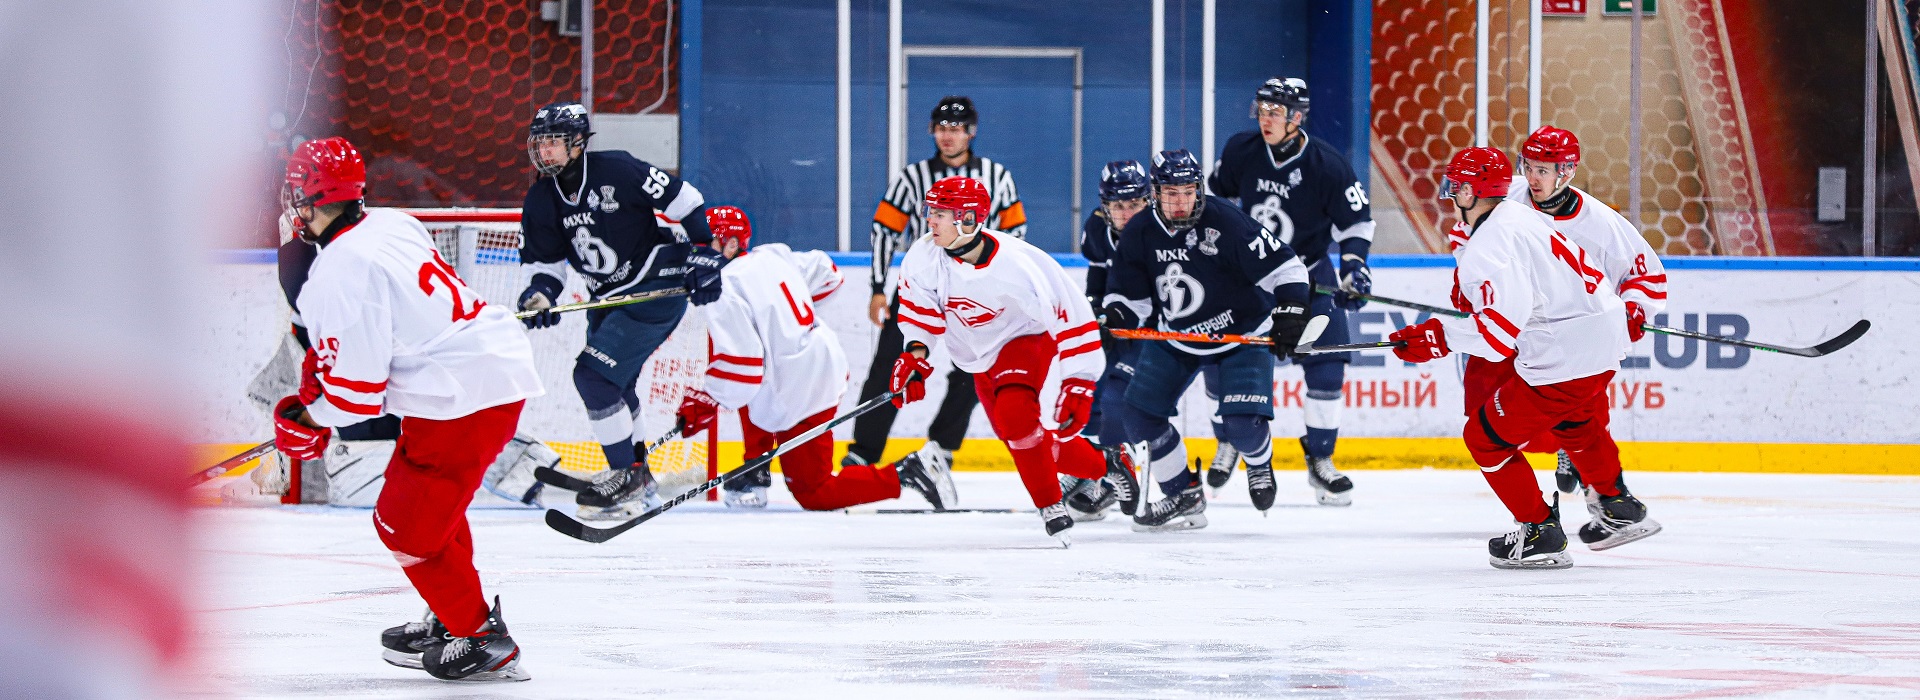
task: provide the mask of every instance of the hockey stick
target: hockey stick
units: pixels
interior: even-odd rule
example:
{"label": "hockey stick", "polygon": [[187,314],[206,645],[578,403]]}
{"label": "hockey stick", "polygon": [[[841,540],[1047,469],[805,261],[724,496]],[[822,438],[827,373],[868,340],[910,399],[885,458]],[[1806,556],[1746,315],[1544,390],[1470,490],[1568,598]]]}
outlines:
{"label": "hockey stick", "polygon": [[[1687,330],[1643,323],[1641,328],[1645,331],[1700,340],[1714,343],[1737,346],[1802,357],[1820,357],[1830,354],[1850,345],[1864,335],[1871,327],[1870,321],[1861,319],[1837,336],[1809,347],[1797,347],[1768,344],[1727,336],[1714,335]],[[1470,315],[1451,308],[1446,308],[1374,295],[1348,292],[1315,284],[1314,290],[1323,293],[1340,293],[1374,302],[1440,315],[1463,318]]]}
{"label": "hockey stick", "polygon": [[893,399],[896,394],[888,393],[873,397],[847,413],[784,442],[775,449],[752,459],[636,517],[609,528],[592,528],[555,509],[549,509],[545,517],[546,523],[556,531],[579,540],[595,543],[605,542],[687,501],[695,498],[735,478],[768,466],[774,458],[827,433],[836,426],[864,414]]}
{"label": "hockey stick", "polygon": [[1107,331],[1115,337],[1132,340],[1153,340],[1227,344],[1231,343],[1259,345],[1272,345],[1270,337],[1229,334],[1213,334],[1164,331],[1148,329],[1111,329]]}
{"label": "hockey stick", "polygon": [[270,440],[253,447],[241,453],[195,473],[189,486],[195,486],[223,475],[241,465],[259,458],[272,451],[275,445],[274,441]]}
{"label": "hockey stick", "polygon": [[528,318],[544,311],[559,313],[606,308],[650,301],[689,294],[685,288],[669,288],[665,289],[609,297],[602,300],[559,305],[540,310],[521,311],[515,314],[515,318],[520,319]]}
{"label": "hockey stick", "polygon": [[[535,469],[533,475],[540,483],[575,492],[583,491],[592,488],[593,481],[579,478],[550,467],[543,466]],[[655,441],[648,443],[643,442],[642,457],[650,454],[669,441],[680,435],[685,425],[682,421],[676,420],[675,426]]]}

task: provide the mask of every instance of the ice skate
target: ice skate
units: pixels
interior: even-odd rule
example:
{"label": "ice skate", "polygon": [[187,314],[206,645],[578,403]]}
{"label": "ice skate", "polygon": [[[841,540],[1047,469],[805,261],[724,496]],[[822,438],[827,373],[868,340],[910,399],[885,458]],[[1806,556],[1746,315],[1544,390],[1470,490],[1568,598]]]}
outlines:
{"label": "ice skate", "polygon": [[1043,522],[1047,534],[1054,537],[1060,541],[1064,547],[1071,547],[1070,531],[1075,522],[1075,518],[1070,515],[1068,506],[1063,500],[1040,510],[1039,515]]}
{"label": "ice skate", "polygon": [[1230,480],[1233,473],[1239,462],[1240,454],[1233,446],[1222,440],[1207,471],[1207,483],[1210,488],[1217,489],[1224,487]]}
{"label": "ice skate", "polygon": [[765,509],[768,503],[768,489],[772,483],[770,470],[762,468],[726,484],[723,490],[723,502],[729,509]]}
{"label": "ice skate", "polygon": [[1135,515],[1141,492],[1139,483],[1135,476],[1135,453],[1130,451],[1125,445],[1101,449],[1106,461],[1107,473],[1101,481],[1108,488],[1123,514],[1130,516]]}
{"label": "ice skate", "polygon": [[661,504],[654,479],[643,463],[629,469],[608,469],[595,475],[591,487],[576,494],[577,513],[580,520],[623,520],[630,519]]}
{"label": "ice skate", "polygon": [[1087,522],[1103,520],[1106,516],[1106,511],[1116,500],[1112,494],[1112,489],[1101,480],[1085,479],[1064,474],[1059,476],[1059,480],[1063,496],[1062,503],[1066,504],[1069,514],[1075,522]]}
{"label": "ice skate", "polygon": [[1643,539],[1659,532],[1663,528],[1659,523],[1648,518],[1646,505],[1630,494],[1622,481],[1615,482],[1619,489],[1618,496],[1601,496],[1592,488],[1587,489],[1586,496],[1590,520],[1579,529],[1579,537],[1591,550],[1600,551]]}
{"label": "ice skate", "polygon": [[1563,569],[1572,567],[1573,561],[1567,549],[1567,540],[1560,524],[1557,503],[1551,508],[1549,518],[1540,523],[1522,523],[1516,531],[1489,540],[1490,564],[1497,569]]}
{"label": "ice skate", "polygon": [[[1307,455],[1305,459],[1307,467],[1307,482],[1315,491],[1317,500],[1320,505],[1333,506],[1350,506],[1352,501],[1351,492],[1353,486],[1351,480],[1335,468],[1330,457],[1318,457]],[[1302,438],[1301,443],[1304,452],[1306,439]]]}
{"label": "ice skate", "polygon": [[422,669],[421,652],[428,644],[445,636],[446,629],[429,609],[422,619],[386,629],[382,633],[383,660],[392,665],[412,669]]}
{"label": "ice skate", "polygon": [[1560,450],[1557,454],[1557,464],[1555,472],[1556,484],[1560,492],[1569,494],[1574,493],[1583,486],[1578,472],[1565,450]]}
{"label": "ice skate", "polygon": [[497,595],[486,623],[477,637],[440,637],[423,648],[422,662],[425,670],[435,678],[459,681],[522,681],[531,679],[531,675],[519,667],[520,650],[509,634],[501,614],[501,606]]}
{"label": "ice skate", "polygon": [[951,454],[930,442],[919,450],[909,454],[894,464],[902,485],[921,494],[936,511],[942,511],[957,504],[957,494],[951,478]]}
{"label": "ice skate", "polygon": [[1187,530],[1204,528],[1208,524],[1204,514],[1206,503],[1204,492],[1197,480],[1179,494],[1150,503],[1134,517],[1133,531],[1139,532]]}
{"label": "ice skate", "polygon": [[1248,488],[1251,501],[1255,508],[1263,513],[1270,509],[1274,502],[1277,491],[1271,461],[1257,465],[1248,464],[1246,467]]}

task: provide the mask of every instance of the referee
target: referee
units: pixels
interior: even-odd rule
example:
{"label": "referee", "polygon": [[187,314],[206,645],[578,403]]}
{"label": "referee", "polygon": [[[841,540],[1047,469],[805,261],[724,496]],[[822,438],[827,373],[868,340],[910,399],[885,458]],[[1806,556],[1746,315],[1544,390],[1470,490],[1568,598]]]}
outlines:
{"label": "referee", "polygon": [[[905,251],[927,231],[922,217],[925,194],[937,180],[963,175],[989,187],[991,215],[984,225],[1024,239],[1027,220],[1010,172],[999,163],[976,155],[971,148],[979,118],[972,101],[964,96],[943,97],[931,114],[929,130],[938,151],[932,158],[908,164],[892,179],[885,198],[877,205],[871,229],[873,255],[869,317],[882,330],[861,396],[863,400],[886,393],[894,360],[902,353],[904,340],[897,321],[898,298],[887,291],[887,276],[894,253]],[[973,409],[979,402],[970,373],[954,368],[949,373],[946,394],[929,428],[929,443],[903,460],[921,460],[928,473],[937,474],[949,471],[953,452],[961,446]],[[854,440],[841,464],[874,464],[880,460],[898,410],[888,403],[857,418],[854,426]]]}

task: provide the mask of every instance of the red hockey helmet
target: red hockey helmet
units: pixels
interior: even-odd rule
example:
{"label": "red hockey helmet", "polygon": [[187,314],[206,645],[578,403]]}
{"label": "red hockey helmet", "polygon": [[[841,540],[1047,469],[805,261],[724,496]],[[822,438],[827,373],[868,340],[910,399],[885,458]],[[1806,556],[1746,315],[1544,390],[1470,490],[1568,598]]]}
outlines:
{"label": "red hockey helmet", "polygon": [[363,199],[366,185],[366,167],[361,154],[345,139],[337,136],[302,143],[289,157],[286,172],[286,186],[283,192],[284,203],[288,208],[316,206],[339,202]]}
{"label": "red hockey helmet", "polygon": [[[955,176],[939,180],[927,193],[925,199],[926,210],[942,209],[954,211],[956,219],[964,223],[980,224],[986,221],[989,215],[990,195],[981,183],[971,178]],[[969,223],[963,212],[972,212],[974,216]]]}
{"label": "red hockey helmet", "polygon": [[1507,195],[1516,172],[1505,154],[1496,149],[1485,147],[1473,147],[1465,149],[1454,156],[1446,168],[1440,194],[1441,199],[1450,200],[1461,187],[1468,187],[1473,195],[1479,198],[1503,198]]}
{"label": "red hockey helmet", "polygon": [[723,249],[726,242],[731,241],[737,244],[737,251],[744,252],[749,248],[752,235],[751,223],[743,210],[734,206],[714,206],[707,209],[705,216],[713,237],[715,249]]}
{"label": "red hockey helmet", "polygon": [[1578,164],[1581,155],[1578,140],[1572,132],[1544,124],[1525,139],[1521,149],[1521,158],[1525,161],[1560,164]]}

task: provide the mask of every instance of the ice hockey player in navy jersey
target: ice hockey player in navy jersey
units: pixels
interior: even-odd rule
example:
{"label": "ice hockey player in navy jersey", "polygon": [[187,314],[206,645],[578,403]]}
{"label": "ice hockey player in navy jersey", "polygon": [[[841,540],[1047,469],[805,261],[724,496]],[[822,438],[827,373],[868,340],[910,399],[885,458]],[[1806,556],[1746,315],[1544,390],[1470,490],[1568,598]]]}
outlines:
{"label": "ice hockey player in navy jersey", "polygon": [[[1272,78],[1258,89],[1251,108],[1260,128],[1235,134],[1226,144],[1207,184],[1214,195],[1238,199],[1240,207],[1298,253],[1314,284],[1365,293],[1372,291],[1368,259],[1374,229],[1367,192],[1343,154],[1301,130],[1311,103],[1306,82],[1297,78]],[[1310,484],[1322,505],[1350,505],[1352,481],[1334,468],[1331,458],[1335,451],[1343,399],[1344,369],[1352,353],[1330,353],[1298,358],[1306,387],[1304,407],[1306,434],[1301,440]],[[1360,308],[1365,302],[1357,297],[1314,295],[1310,312],[1331,317],[1322,344],[1350,343],[1346,311]],[[1217,459],[1208,479],[1216,488],[1230,478],[1233,461]],[[1338,256],[1338,271],[1328,257]]]}
{"label": "ice hockey player in navy jersey", "polygon": [[[1088,263],[1086,295],[1093,308],[1101,308],[1106,293],[1109,269],[1120,234],[1128,222],[1147,209],[1151,202],[1151,185],[1145,167],[1136,160],[1111,161],[1103,167],[1099,189],[1102,205],[1084,222],[1081,250]],[[1120,407],[1132,372],[1136,347],[1132,341],[1116,338],[1103,332],[1102,341],[1106,365],[1096,386],[1095,401],[1089,422],[1083,433],[1104,449],[1118,448],[1125,443],[1123,412]],[[1071,514],[1077,521],[1103,519],[1105,509],[1117,502],[1116,494],[1099,481],[1063,475],[1062,485]]]}
{"label": "ice hockey player in navy jersey", "polygon": [[[713,302],[720,296],[722,257],[705,245],[710,242],[702,194],[692,185],[625,152],[584,150],[591,132],[587,110],[579,103],[563,102],[543,106],[533,118],[528,139],[528,154],[539,176],[528,191],[522,212],[522,262],[533,269],[529,284],[518,301],[522,311],[545,310],[558,302],[569,266],[583,277],[593,299],[684,286],[695,306]],[[610,468],[596,477],[594,488],[576,495],[583,517],[624,519],[658,501],[652,476],[636,457],[634,423],[642,406],[634,385],[647,360],[672,332],[686,312],[688,298],[672,298],[589,311],[587,345],[577,358],[572,377]],[[550,327],[560,320],[554,313],[542,313],[524,320],[530,328]]]}
{"label": "ice hockey player in navy jersey", "polygon": [[1152,213],[1134,217],[1122,232],[1103,301],[1106,325],[1111,328],[1155,327],[1165,331],[1272,336],[1271,350],[1251,345],[1172,342],[1143,342],[1125,398],[1126,429],[1135,462],[1150,461],[1153,478],[1167,497],[1141,509],[1135,517],[1136,531],[1205,527],[1205,503],[1198,476],[1188,471],[1183,440],[1170,421],[1181,395],[1205,365],[1218,365],[1221,397],[1217,409],[1225,436],[1245,455],[1250,493],[1258,509],[1270,508],[1275,493],[1271,464],[1272,387],[1276,357],[1293,349],[1307,321],[1308,271],[1285,243],[1223,199],[1200,194],[1201,166],[1189,152],[1182,150],[1157,153],[1150,173],[1156,196]]}

